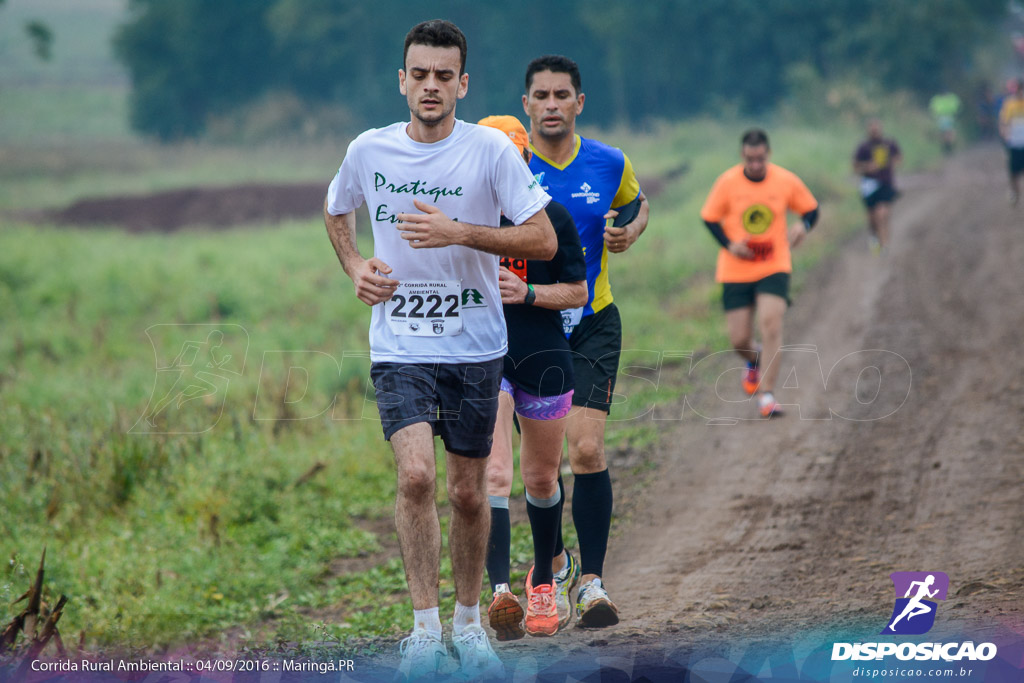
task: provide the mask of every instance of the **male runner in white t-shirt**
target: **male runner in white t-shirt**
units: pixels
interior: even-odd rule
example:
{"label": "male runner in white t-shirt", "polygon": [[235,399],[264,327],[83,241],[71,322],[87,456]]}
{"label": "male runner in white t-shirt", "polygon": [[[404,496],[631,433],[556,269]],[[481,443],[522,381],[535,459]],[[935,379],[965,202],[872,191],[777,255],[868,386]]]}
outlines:
{"label": "male runner in white t-shirt", "polygon": [[[507,135],[455,119],[455,103],[467,93],[465,36],[448,21],[434,20],[416,25],[405,38],[404,69],[399,70],[399,85],[411,111],[411,121],[367,131],[353,141],[329,189],[325,209],[327,232],[359,299],[372,307],[370,332],[371,370],[385,437],[392,443],[397,469],[396,527],[414,609],[414,633],[403,641],[400,673],[410,679],[449,671],[438,611],[440,528],[434,497],[436,475],[433,436],[440,435],[446,448],[447,487],[452,513],[448,536],[457,596],[452,637],[464,678],[502,676],[502,667],[480,625],[479,601],[490,520],[484,477],[496,417],[498,392],[507,345],[499,288],[499,255],[547,260],[557,252],[557,239],[544,209],[550,200],[523,163]],[[367,204],[374,234],[374,256],[364,259],[355,245],[355,209]],[[516,225],[498,229],[502,213]]]}

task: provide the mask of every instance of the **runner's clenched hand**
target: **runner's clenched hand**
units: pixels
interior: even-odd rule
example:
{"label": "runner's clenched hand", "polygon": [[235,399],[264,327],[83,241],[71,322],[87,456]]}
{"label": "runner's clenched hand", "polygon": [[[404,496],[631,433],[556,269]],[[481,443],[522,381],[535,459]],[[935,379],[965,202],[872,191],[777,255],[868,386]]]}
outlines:
{"label": "runner's clenched hand", "polygon": [[734,241],[729,243],[728,251],[736,257],[746,260],[753,260],[754,256],[754,253],[745,241]]}
{"label": "runner's clenched hand", "polygon": [[375,256],[358,264],[350,273],[354,284],[357,297],[366,304],[371,306],[391,299],[400,281],[384,277],[392,272],[392,268]]}
{"label": "runner's clenched hand", "polygon": [[[638,239],[646,227],[647,223],[647,201],[642,192],[640,196],[641,203],[637,215],[631,222],[624,226],[618,227],[607,225],[604,231],[604,240],[609,251],[613,253],[622,253],[631,247]],[[619,215],[619,211],[611,209],[603,217],[606,223],[613,220]]]}
{"label": "runner's clenched hand", "polygon": [[501,265],[499,272],[499,289],[501,296],[501,302],[504,304],[519,304],[524,303],[528,290],[527,283],[508,269]]}

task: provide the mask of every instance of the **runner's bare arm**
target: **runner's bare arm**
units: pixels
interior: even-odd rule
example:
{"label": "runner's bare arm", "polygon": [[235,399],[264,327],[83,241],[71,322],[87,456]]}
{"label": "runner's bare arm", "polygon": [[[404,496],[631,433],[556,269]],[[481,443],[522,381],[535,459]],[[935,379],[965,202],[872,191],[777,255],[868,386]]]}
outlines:
{"label": "runner's bare arm", "polygon": [[555,310],[562,310],[570,308],[578,308],[586,305],[588,298],[588,290],[586,281],[557,283],[550,285],[541,285],[535,286],[536,298],[533,305],[544,308]]}
{"label": "runner's bare arm", "polygon": [[399,213],[397,227],[401,231],[401,237],[409,242],[413,248],[436,248],[454,245],[462,245],[487,253],[518,258],[549,260],[556,254],[558,245],[554,230],[546,212],[542,209],[519,225],[496,228],[465,223],[448,218],[438,207],[415,200],[414,204],[421,214]]}
{"label": "runner's bare arm", "polygon": [[[586,281],[563,282],[547,285],[534,285],[534,291],[536,295],[533,306],[554,310],[582,307],[587,303],[588,293]],[[529,287],[526,282],[506,268],[501,266],[499,273],[499,287],[502,304],[519,304],[524,303]]]}
{"label": "runner's bare arm", "polygon": [[792,225],[789,230],[788,235],[789,244],[791,248],[798,246],[815,225],[819,217],[819,211],[817,207],[802,215],[802,220]]}
{"label": "runner's bare arm", "polygon": [[[622,227],[609,226],[605,228],[604,238],[610,252],[615,253],[621,253],[627,250],[636,241],[646,228],[649,220],[649,204],[645,195],[641,192],[639,196],[640,204],[637,214],[633,221]],[[605,219],[614,218],[619,212],[612,210],[605,214]]]}
{"label": "runner's bare arm", "polygon": [[364,259],[359,252],[356,242],[356,224],[354,212],[335,216],[329,213],[325,201],[324,218],[328,235],[345,272],[353,281],[357,297],[369,306],[391,299],[399,282],[382,276],[391,273],[392,269],[378,258]]}

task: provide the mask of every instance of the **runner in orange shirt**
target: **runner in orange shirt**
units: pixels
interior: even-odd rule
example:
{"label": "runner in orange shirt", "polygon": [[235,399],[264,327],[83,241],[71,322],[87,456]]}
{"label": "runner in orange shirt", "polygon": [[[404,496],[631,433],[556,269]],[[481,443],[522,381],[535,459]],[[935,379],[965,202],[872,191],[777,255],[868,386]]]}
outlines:
{"label": "runner in orange shirt", "polygon": [[[701,211],[702,220],[722,247],[717,260],[716,281],[723,283],[723,301],[731,345],[747,363],[742,386],[749,395],[757,394],[760,414],[765,417],[782,414],[773,392],[779,369],[777,357],[782,344],[783,316],[788,305],[789,282],[792,269],[790,249],[798,245],[818,220],[818,203],[802,181],[793,173],[769,162],[771,145],[764,130],[752,129],[743,134],[741,145],[742,162],[723,173],[716,181]],[[756,308],[763,349],[755,348],[753,322]],[[787,210],[802,214],[802,221],[787,228]],[[761,356],[768,360],[762,372]]]}

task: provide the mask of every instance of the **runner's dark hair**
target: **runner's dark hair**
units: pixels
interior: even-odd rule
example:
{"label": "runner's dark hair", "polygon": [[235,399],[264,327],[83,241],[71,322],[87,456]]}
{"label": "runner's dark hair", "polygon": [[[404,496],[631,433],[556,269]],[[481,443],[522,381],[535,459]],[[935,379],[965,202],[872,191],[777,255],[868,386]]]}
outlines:
{"label": "runner's dark hair", "polygon": [[544,71],[550,71],[554,73],[565,73],[569,74],[572,85],[578,95],[581,91],[581,78],[577,63],[570,58],[560,55],[545,55],[532,60],[528,65],[525,78],[525,87],[528,94],[532,83],[534,74]]}
{"label": "runner's dark hair", "polygon": [[457,26],[446,20],[436,19],[423,22],[411,28],[405,39],[403,57],[403,68],[410,46],[416,44],[434,47],[457,47],[460,52],[460,77],[465,71],[467,55],[467,45],[465,36]]}
{"label": "runner's dark hair", "polygon": [[748,146],[755,147],[763,145],[768,149],[770,149],[769,139],[767,133],[763,130],[759,128],[754,128],[746,131],[741,138],[741,146]]}

